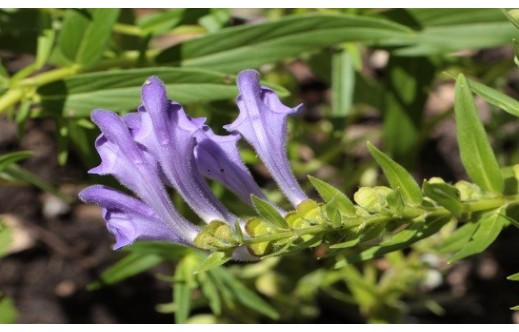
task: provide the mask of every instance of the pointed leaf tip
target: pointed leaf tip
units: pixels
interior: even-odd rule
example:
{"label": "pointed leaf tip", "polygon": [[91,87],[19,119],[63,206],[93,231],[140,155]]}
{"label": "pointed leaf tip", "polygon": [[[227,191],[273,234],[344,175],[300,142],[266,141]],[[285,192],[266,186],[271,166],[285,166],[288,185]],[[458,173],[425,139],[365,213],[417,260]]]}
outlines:
{"label": "pointed leaf tip", "polygon": [[371,143],[367,141],[367,147],[371,155],[382,169],[390,184],[393,189],[399,188],[404,201],[417,205],[421,204],[423,196],[420,188],[410,173],[377,148]]}

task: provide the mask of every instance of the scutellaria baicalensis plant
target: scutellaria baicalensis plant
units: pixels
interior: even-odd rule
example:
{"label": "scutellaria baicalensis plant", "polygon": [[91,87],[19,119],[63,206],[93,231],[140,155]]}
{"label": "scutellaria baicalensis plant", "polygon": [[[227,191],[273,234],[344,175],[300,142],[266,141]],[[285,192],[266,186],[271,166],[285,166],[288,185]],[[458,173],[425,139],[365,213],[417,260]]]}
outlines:
{"label": "scutellaria baicalensis plant", "polygon": [[[235,121],[223,127],[230,133],[223,136],[215,134],[203,118],[189,117],[180,104],[167,98],[164,84],[156,77],[150,77],[142,86],[142,104],[136,112],[121,116],[109,111],[95,110],[91,119],[102,129],[95,146],[103,162],[89,172],[93,174],[111,175],[136,195],[131,196],[111,188],[95,185],[84,189],[79,195],[83,201],[100,205],[109,231],[115,236],[117,249],[141,240],[166,241],[214,252],[211,266],[222,264],[230,259],[245,260],[303,250],[324,244],[329,255],[348,253],[334,265],[340,267],[353,262],[369,259],[410,246],[414,243],[435,234],[450,221],[465,221],[460,231],[470,228],[473,233],[470,241],[460,247],[451,260],[455,260],[480,252],[490,245],[502,229],[514,218],[518,199],[516,192],[504,193],[500,171],[475,110],[468,84],[463,75],[457,79],[456,108],[458,134],[463,164],[476,184],[463,181],[451,185],[438,178],[426,180],[421,188],[407,171],[373,145],[368,143],[368,149],[387,177],[390,187],[362,187],[355,193],[353,202],[339,190],[317,178],[308,178],[322,199],[321,203],[309,198],[300,186],[291,170],[286,151],[287,131],[287,117],[298,113],[303,105],[292,108],[285,106],[273,90],[260,85],[259,74],[253,70],[244,70],[237,75],[239,94],[236,101],[240,112]],[[268,200],[241,159],[237,144],[240,137],[244,138],[255,150],[292,206],[291,211],[285,211]],[[211,192],[206,178],[218,181],[257,211],[257,217],[234,216]],[[202,220],[205,225],[200,226],[185,219],[175,208],[167,192],[172,187]],[[475,129],[460,135],[460,129],[468,126]],[[476,146],[471,145],[474,138],[480,143]]]}

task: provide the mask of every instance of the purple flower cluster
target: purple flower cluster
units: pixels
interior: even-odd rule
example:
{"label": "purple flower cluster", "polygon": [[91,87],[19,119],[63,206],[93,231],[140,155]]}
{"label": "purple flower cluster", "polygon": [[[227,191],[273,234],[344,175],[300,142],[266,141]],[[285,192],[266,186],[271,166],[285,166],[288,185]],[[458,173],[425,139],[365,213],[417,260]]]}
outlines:
{"label": "purple flower cluster", "polygon": [[307,198],[291,172],[286,153],[286,117],[299,111],[302,107],[290,108],[282,104],[275,92],[268,88],[260,85],[258,72],[246,69],[238,75],[237,83],[240,92],[236,100],[241,113],[234,122],[224,127],[230,134],[226,136],[217,135],[205,123],[205,118],[192,118],[187,115],[181,105],[167,98],[164,84],[156,77],[150,77],[142,86],[142,104],[136,112],[121,116],[109,111],[95,110],[92,114],[92,119],[102,131],[96,142],[96,148],[102,160],[100,165],[90,170],[91,174],[112,175],[123,185],[134,193],[134,197],[106,186],[96,185],[84,189],[79,195],[84,202],[97,204],[103,207],[103,216],[107,223],[107,228],[116,237],[115,250],[139,240],[169,241],[190,246],[200,229],[182,216],[174,207],[167,192],[168,187],[174,188],[199,217],[207,224],[216,219],[232,225],[241,221],[224,206],[211,192],[205,177],[218,181],[232,191],[247,204],[251,204],[251,195],[267,200],[240,157],[237,142],[242,135],[256,151],[289,201],[295,206]]}

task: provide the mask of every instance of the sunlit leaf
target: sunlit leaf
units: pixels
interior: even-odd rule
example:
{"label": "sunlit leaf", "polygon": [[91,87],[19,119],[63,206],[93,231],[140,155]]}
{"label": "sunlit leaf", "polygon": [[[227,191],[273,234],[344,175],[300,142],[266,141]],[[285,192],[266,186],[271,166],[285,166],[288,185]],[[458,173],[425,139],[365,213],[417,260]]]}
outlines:
{"label": "sunlit leaf", "polygon": [[252,196],[252,201],[256,210],[260,216],[264,218],[266,222],[270,223],[273,226],[283,228],[287,228],[288,226],[286,221],[281,215],[277,209],[267,202],[255,196]]}
{"label": "sunlit leaf", "polygon": [[473,97],[468,84],[464,76],[460,74],[456,82],[455,99],[455,108],[457,136],[461,159],[466,171],[472,180],[482,188],[489,191],[503,192],[504,184],[497,161],[489,142],[473,101]]}
{"label": "sunlit leaf", "polygon": [[370,153],[377,162],[384,172],[392,188],[399,188],[404,200],[404,201],[418,205],[422,202],[422,193],[420,188],[411,175],[401,166],[394,161],[388,156],[379,150],[372,144],[368,142],[367,146]]}

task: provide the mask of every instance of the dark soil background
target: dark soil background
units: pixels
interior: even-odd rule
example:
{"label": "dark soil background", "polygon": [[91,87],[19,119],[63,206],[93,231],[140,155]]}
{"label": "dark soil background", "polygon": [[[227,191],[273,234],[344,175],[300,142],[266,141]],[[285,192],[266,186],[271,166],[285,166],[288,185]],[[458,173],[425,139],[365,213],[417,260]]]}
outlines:
{"label": "dark soil background", "polygon": [[[121,257],[120,253],[112,251],[112,238],[106,230],[99,208],[78,203],[65,204],[54,197],[30,186],[0,185],[0,213],[8,224],[15,229],[15,243],[10,253],[0,260],[0,291],[13,299],[19,313],[18,323],[171,323],[173,316],[156,313],[155,305],[171,301],[171,289],[168,284],[155,278],[157,272],[170,272],[174,267],[164,264],[148,272],[115,285],[91,292],[86,290],[86,285],[95,280],[103,270]],[[429,293],[443,305],[447,312],[442,316],[435,316],[423,308],[411,305],[406,320],[411,323],[519,323],[519,314],[508,309],[519,303],[519,283],[507,281],[505,277],[519,271],[519,231],[510,226],[485,253],[459,263],[449,269],[442,285]],[[20,140],[14,123],[0,117],[0,154],[20,150],[31,150],[36,154],[20,164],[51,183],[60,184],[60,191],[75,197],[87,178],[83,167],[72,155],[66,167],[60,167],[57,162],[54,123],[50,120],[32,120],[27,123],[24,137]],[[453,179],[463,177],[457,153],[452,120],[446,120],[436,128],[429,144],[424,149],[418,176],[423,177],[438,175]],[[321,300],[322,314],[313,323],[338,323],[359,322],[358,314],[339,311],[324,295]],[[447,107],[452,103],[452,84],[437,85],[431,96],[428,113]],[[317,108],[326,91],[319,85],[306,84],[300,99],[304,101],[318,100],[313,103]],[[351,130],[371,130],[373,123],[360,118]],[[13,71],[21,59],[12,58],[9,63]]]}

